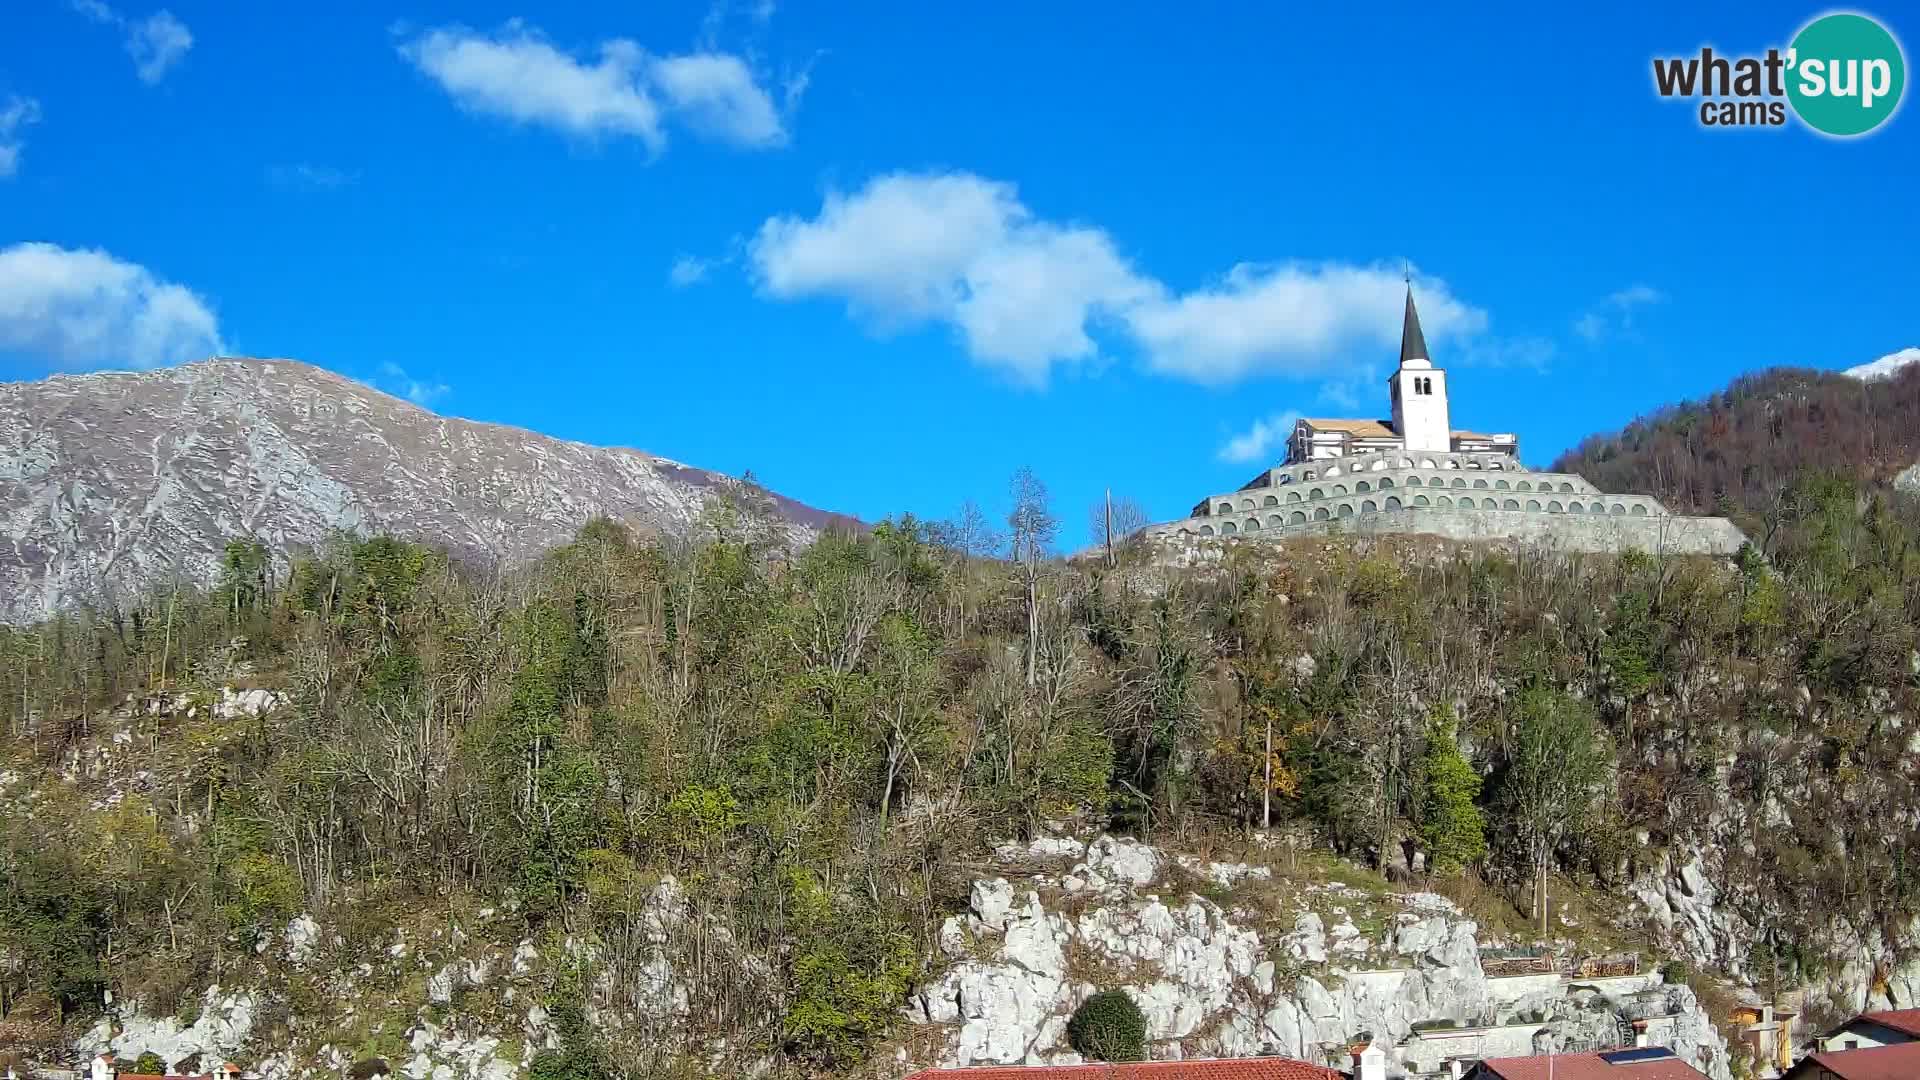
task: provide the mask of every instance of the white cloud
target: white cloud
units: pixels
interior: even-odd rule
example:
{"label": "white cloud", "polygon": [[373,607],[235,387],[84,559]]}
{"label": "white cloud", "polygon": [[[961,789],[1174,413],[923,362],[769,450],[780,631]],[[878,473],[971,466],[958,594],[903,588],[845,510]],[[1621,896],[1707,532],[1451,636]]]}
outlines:
{"label": "white cloud", "polygon": [[[1346,351],[1353,346],[1393,347],[1399,341],[1406,288],[1402,267],[1389,265],[1313,264],[1295,262],[1272,266],[1238,265],[1214,286],[1144,306],[1130,317],[1133,331],[1147,349],[1150,368],[1205,384],[1222,384],[1259,374],[1299,375],[1335,370],[1346,365]],[[1422,278],[1416,289],[1422,327],[1429,341],[1479,333],[1488,323],[1485,313],[1454,298],[1443,281]]]}
{"label": "white cloud", "polygon": [[[896,173],[875,178],[855,193],[829,192],[815,217],[779,216],[764,222],[750,248],[751,267],[764,294],[780,299],[833,297],[879,332],[932,322],[955,327],[975,361],[1006,370],[1030,385],[1044,384],[1054,364],[1087,361],[1099,353],[1093,331],[1104,327],[1139,344],[1152,370],[1206,384],[1222,384],[1258,374],[1304,375],[1351,369],[1355,346],[1391,350],[1398,340],[1405,286],[1399,265],[1305,264],[1241,265],[1210,287],[1181,296],[1133,267],[1104,229],[1041,219],[1022,203],[1014,186],[966,173]],[[1471,338],[1487,326],[1486,313],[1454,297],[1444,282],[1425,278],[1416,285],[1428,339]]]}
{"label": "white cloud", "polygon": [[1909,365],[1920,364],[1920,347],[1908,347],[1870,362],[1847,369],[1844,374],[1855,378],[1868,380],[1888,378]]}
{"label": "white cloud", "polygon": [[1531,336],[1512,338],[1488,335],[1473,338],[1463,342],[1457,361],[1464,366],[1503,368],[1521,367],[1544,371],[1559,349],[1554,341],[1543,337]]}
{"label": "white cloud", "polygon": [[698,41],[705,47],[718,40],[727,24],[736,14],[743,14],[751,32],[764,31],[770,23],[776,11],[776,3],[772,0],[713,0],[702,20]]}
{"label": "white cloud", "polygon": [[437,28],[400,43],[399,52],[469,111],[504,117],[519,123],[544,126],[578,137],[636,137],[656,152],[665,146],[667,119],[677,119],[701,134],[739,146],[764,147],[782,144],[787,136],[779,112],[744,60],[715,50],[677,57],[653,57],[630,39],[603,41],[595,59],[584,60],[560,50],[518,19],[491,36],[460,27]]}
{"label": "white cloud", "polygon": [[100,250],[69,250],[47,243],[21,243],[0,250],[0,350],[36,355],[61,366],[101,365],[147,367],[203,358],[223,350],[216,317],[201,298],[183,286],[161,280],[144,267],[117,259]]}
{"label": "white cloud", "polygon": [[757,83],[752,72],[740,58],[719,52],[659,59],[653,66],[652,75],[671,108],[684,115],[689,126],[710,137],[742,147],[778,146],[786,141],[786,134],[770,97]]}
{"label": "white cloud", "polygon": [[1217,456],[1223,462],[1235,464],[1247,464],[1270,459],[1278,455],[1278,449],[1284,446],[1300,416],[1298,411],[1289,411],[1254,421],[1250,428],[1230,438],[1218,451]]}
{"label": "white cloud", "polygon": [[0,179],[9,178],[17,173],[24,144],[23,129],[39,121],[41,115],[39,103],[34,99],[10,95],[0,107]]}
{"label": "white cloud", "polygon": [[168,11],[162,10],[147,18],[131,24],[128,28],[126,46],[135,63],[138,77],[150,85],[158,83],[192,46],[193,38],[187,27]]}
{"label": "white cloud", "polygon": [[1372,413],[1378,410],[1384,379],[1377,364],[1359,363],[1344,367],[1329,373],[1328,377],[1319,387],[1316,400],[1347,413]]}
{"label": "white cloud", "polygon": [[813,66],[817,60],[817,56],[801,68],[789,74],[783,81],[782,108],[789,116],[797,112],[801,99],[810,86]]}
{"label": "white cloud", "polygon": [[386,361],[381,368],[381,377],[376,381],[379,387],[422,407],[428,406],[434,401],[450,393],[452,388],[444,382],[419,380],[412,376],[398,364]]}
{"label": "white cloud", "polygon": [[676,287],[686,287],[699,283],[707,278],[714,267],[723,261],[683,254],[676,258],[669,271],[669,282]]}
{"label": "white cloud", "polygon": [[126,50],[133,59],[138,77],[150,85],[157,84],[189,51],[195,40],[187,26],[167,10],[162,9],[142,19],[130,19],[101,0],[69,0],[73,9],[96,22],[122,30]]}
{"label": "white cloud", "polygon": [[1660,291],[1643,284],[1636,284],[1610,294],[1574,322],[1574,332],[1593,345],[1613,336],[1631,335],[1635,328],[1635,314],[1638,309],[1663,302],[1667,298]]}
{"label": "white cloud", "polygon": [[313,191],[327,191],[351,185],[359,181],[359,172],[349,172],[328,166],[301,162],[292,164],[270,166],[267,171],[268,180],[276,186],[287,189]]}
{"label": "white cloud", "polygon": [[504,116],[519,122],[544,124],[575,135],[618,134],[636,136],[654,147],[664,142],[659,108],[637,76],[643,53],[632,42],[617,40],[602,44],[599,62],[587,65],[553,47],[516,22],[493,39],[462,29],[437,29],[401,46],[401,53],[436,81],[466,109]]}
{"label": "white cloud", "polygon": [[974,358],[1033,385],[1044,384],[1053,363],[1090,359],[1097,351],[1087,327],[1096,318],[1119,315],[1148,297],[1156,286],[1135,273],[1102,230],[1039,221],[1019,200],[1012,185],[956,174],[886,174],[853,194],[830,192],[815,218],[779,217],[765,221],[749,248],[750,263],[763,291],[776,298],[831,297],[846,301],[851,312],[884,332],[928,322],[944,322],[957,328]]}

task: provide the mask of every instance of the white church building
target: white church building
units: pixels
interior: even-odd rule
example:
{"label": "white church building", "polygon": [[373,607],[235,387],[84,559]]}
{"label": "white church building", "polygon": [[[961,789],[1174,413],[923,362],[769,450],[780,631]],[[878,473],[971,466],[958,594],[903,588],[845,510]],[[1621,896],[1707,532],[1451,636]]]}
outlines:
{"label": "white church building", "polygon": [[1603,493],[1579,475],[1533,472],[1520,463],[1517,436],[1456,430],[1451,427],[1447,373],[1431,362],[1410,286],[1406,301],[1399,365],[1388,379],[1391,419],[1300,419],[1289,436],[1286,459],[1233,491],[1208,496],[1195,505],[1187,518],[1144,530],[1151,540],[1183,543],[1206,538],[1249,540],[1342,532],[1431,534],[1461,540],[1518,540],[1544,543],[1570,550],[1733,554],[1747,539],[1726,519],[1676,516],[1651,496]]}
{"label": "white church building", "polygon": [[1299,419],[1288,441],[1287,464],[1369,452],[1418,451],[1518,455],[1518,440],[1512,433],[1484,434],[1451,428],[1446,371],[1431,364],[1410,286],[1406,299],[1399,367],[1388,380],[1391,403],[1391,419]]}

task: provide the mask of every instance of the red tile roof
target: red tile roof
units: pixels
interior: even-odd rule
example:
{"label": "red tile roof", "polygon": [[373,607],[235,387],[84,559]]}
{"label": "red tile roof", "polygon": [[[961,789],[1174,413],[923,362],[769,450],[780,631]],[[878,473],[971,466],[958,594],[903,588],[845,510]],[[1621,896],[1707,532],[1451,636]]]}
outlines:
{"label": "red tile roof", "polygon": [[[1920,1041],[1865,1049],[1817,1053],[1804,1060],[1788,1076],[1801,1075],[1811,1061],[1839,1080],[1909,1080],[1920,1075]],[[1901,1010],[1911,1015],[1916,1010]]]}
{"label": "red tile roof", "polygon": [[1862,1013],[1858,1019],[1877,1024],[1920,1039],[1920,1008]]}
{"label": "red tile roof", "polygon": [[1341,1072],[1288,1058],[1242,1058],[1062,1066],[995,1066],[924,1070],[910,1075],[906,1080],[1345,1080]]}
{"label": "red tile roof", "polygon": [[1507,1080],[1638,1080],[1703,1080],[1705,1075],[1678,1058],[1663,1058],[1658,1060],[1616,1063],[1608,1062],[1598,1053],[1484,1059],[1479,1065],[1486,1073]]}

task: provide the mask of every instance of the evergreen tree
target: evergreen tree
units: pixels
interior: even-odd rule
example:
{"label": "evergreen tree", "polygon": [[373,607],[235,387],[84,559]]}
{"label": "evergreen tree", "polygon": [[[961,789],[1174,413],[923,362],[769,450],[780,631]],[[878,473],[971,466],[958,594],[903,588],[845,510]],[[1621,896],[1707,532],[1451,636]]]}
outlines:
{"label": "evergreen tree", "polygon": [[1437,710],[1429,730],[1421,771],[1423,795],[1421,810],[1421,835],[1433,873],[1454,874],[1488,854],[1484,817],[1476,802],[1482,786],[1481,778],[1461,752],[1451,720]]}

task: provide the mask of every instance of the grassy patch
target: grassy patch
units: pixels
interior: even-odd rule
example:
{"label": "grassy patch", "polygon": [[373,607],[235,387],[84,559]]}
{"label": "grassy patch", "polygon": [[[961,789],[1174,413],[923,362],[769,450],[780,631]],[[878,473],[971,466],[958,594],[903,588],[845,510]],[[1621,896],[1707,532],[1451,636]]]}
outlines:
{"label": "grassy patch", "polygon": [[1291,875],[1298,880],[1338,884],[1376,899],[1396,894],[1398,890],[1379,873],[1352,863],[1326,852],[1302,853],[1298,861],[1298,869]]}
{"label": "grassy patch", "polygon": [[1733,987],[1714,976],[1698,972],[1688,975],[1687,984],[1694,993],[1712,1023],[1724,1033],[1732,1030],[1730,1022],[1734,1009],[1741,1004],[1741,994]]}
{"label": "grassy patch", "polygon": [[1129,958],[1115,957],[1103,950],[1094,947],[1077,938],[1068,940],[1064,950],[1064,973],[1069,980],[1107,988],[1127,985],[1136,980],[1138,972],[1137,963]]}

